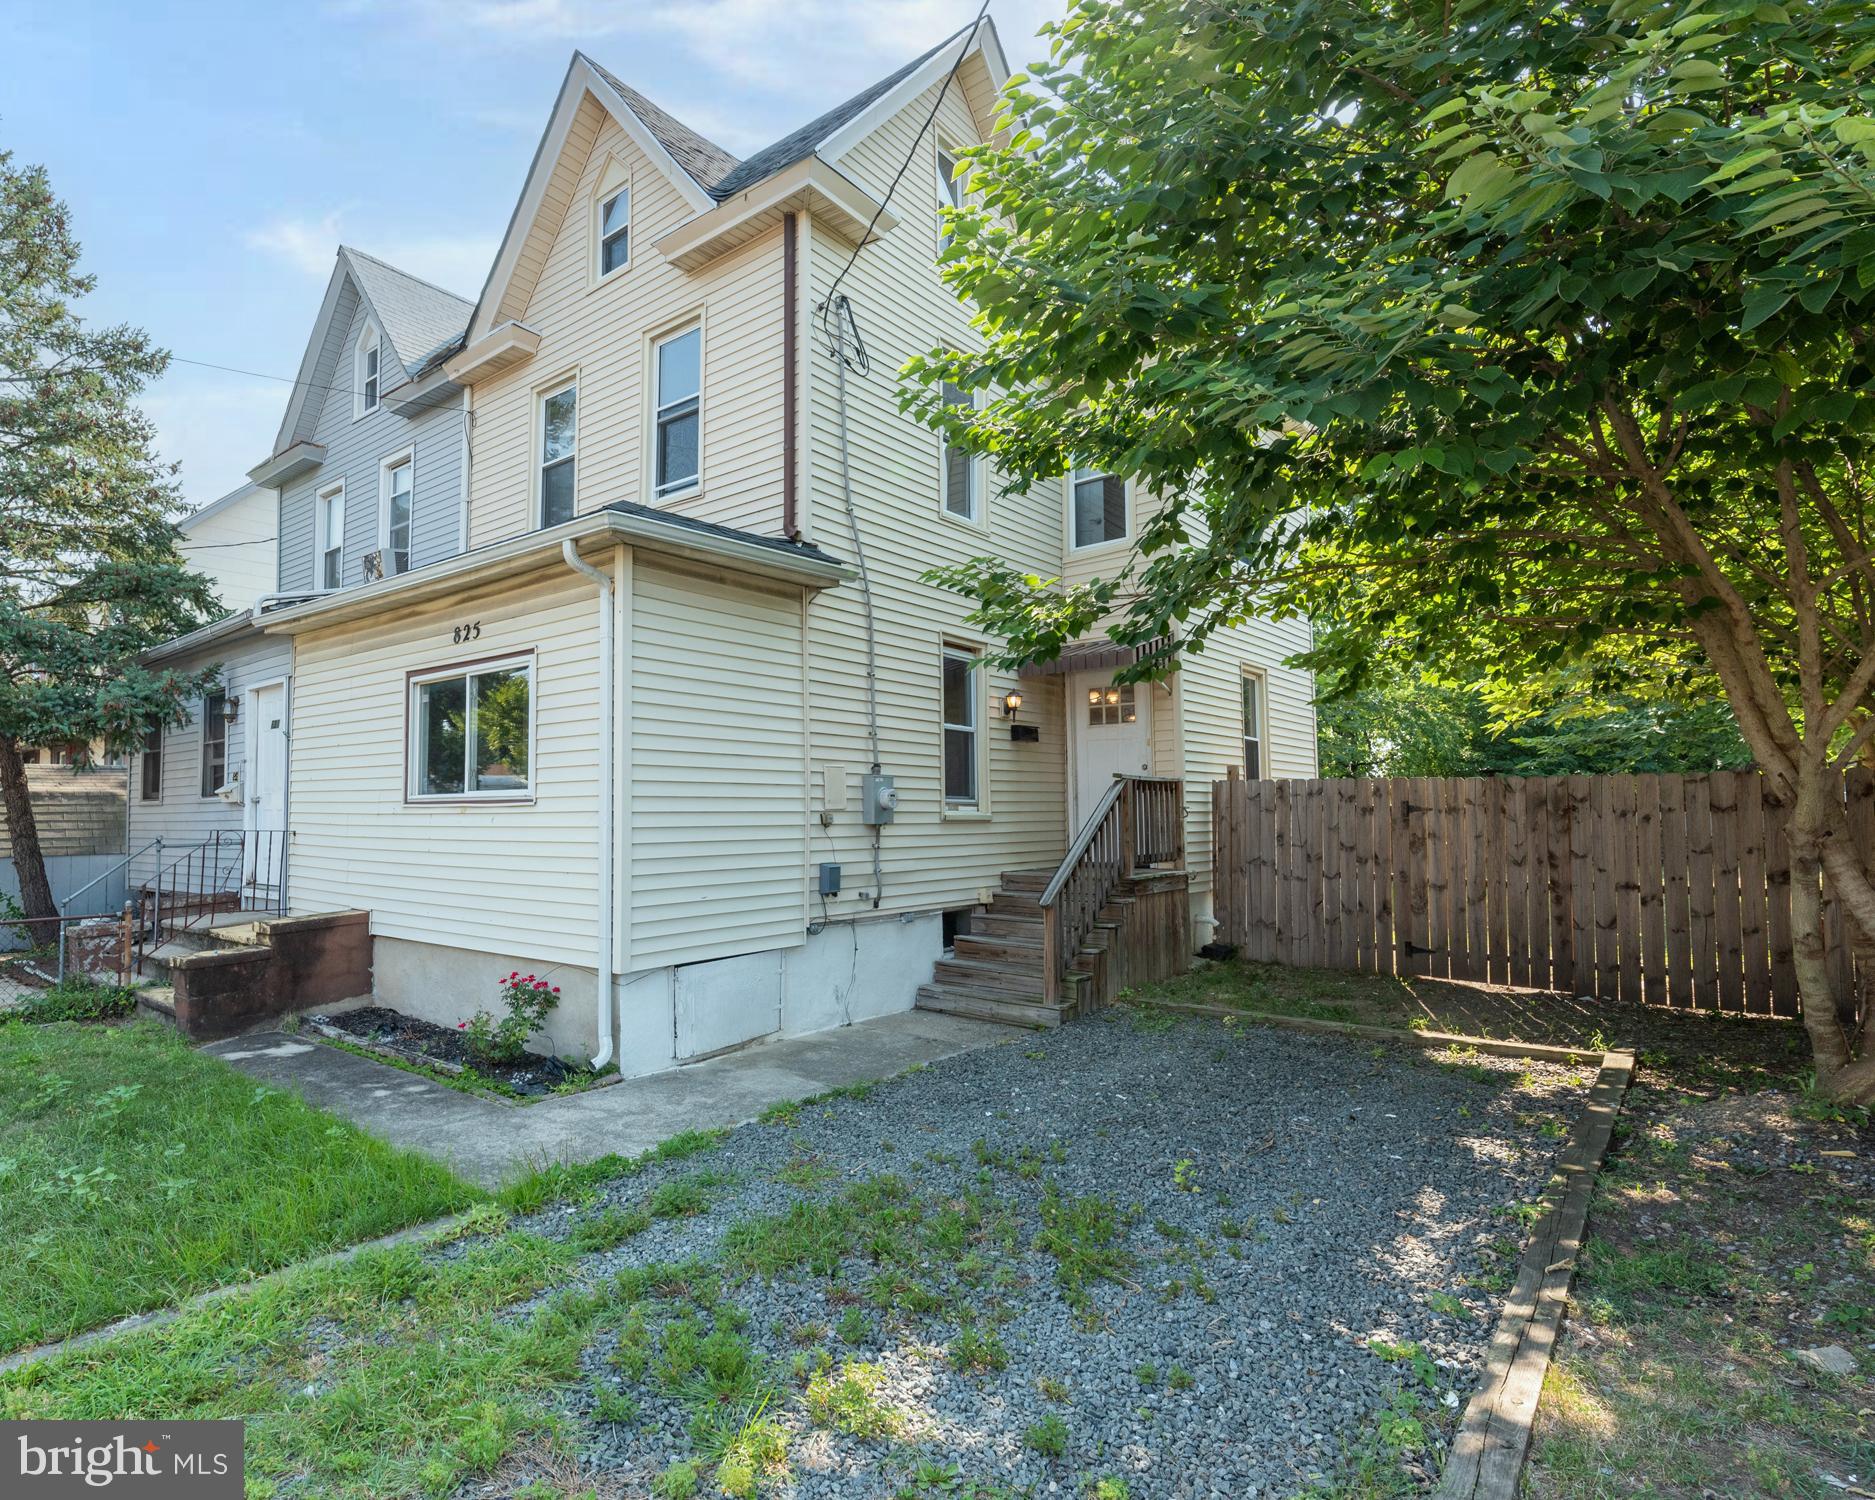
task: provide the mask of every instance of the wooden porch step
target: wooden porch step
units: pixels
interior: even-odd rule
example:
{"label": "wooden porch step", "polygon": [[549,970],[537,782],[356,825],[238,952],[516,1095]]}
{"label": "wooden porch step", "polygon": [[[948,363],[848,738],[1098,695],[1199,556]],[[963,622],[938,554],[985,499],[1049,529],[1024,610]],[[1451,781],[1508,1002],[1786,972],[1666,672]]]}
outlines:
{"label": "wooden porch step", "polygon": [[1039,919],[1041,911],[1039,900],[1040,892],[998,890],[989,906],[990,913],[997,915],[1024,916]]}
{"label": "wooden porch step", "polygon": [[1041,943],[1042,921],[1039,912],[1031,915],[1016,915],[991,911],[972,915],[969,937],[1004,937],[1021,939]]}
{"label": "wooden porch step", "polygon": [[1054,874],[1053,870],[1014,870],[1002,872],[1000,876],[1001,888],[1006,891],[1018,891],[1039,893],[1046,889]]}
{"label": "wooden porch step", "polygon": [[1039,1000],[1044,990],[1039,956],[1032,964],[1020,967],[1007,963],[962,958],[940,959],[934,967],[935,982],[1018,997],[1029,996]]}
{"label": "wooden porch step", "polygon": [[1019,966],[1040,965],[1043,945],[1039,921],[1031,935],[1017,936],[1002,934],[959,934],[954,941],[953,950],[955,957],[1005,963]]}
{"label": "wooden porch step", "polygon": [[1068,1007],[1044,1004],[1039,998],[1027,1000],[1000,993],[989,992],[958,985],[935,983],[921,986],[916,995],[916,1008],[975,1019],[1038,1029],[1052,1028],[1061,1025]]}

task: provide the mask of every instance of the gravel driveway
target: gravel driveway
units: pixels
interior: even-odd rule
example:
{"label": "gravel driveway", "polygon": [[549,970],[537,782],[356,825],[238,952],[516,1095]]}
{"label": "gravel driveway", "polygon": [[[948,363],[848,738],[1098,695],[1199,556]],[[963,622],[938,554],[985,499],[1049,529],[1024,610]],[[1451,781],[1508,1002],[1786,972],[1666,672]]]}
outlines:
{"label": "gravel driveway", "polygon": [[1470,1390],[1536,1199],[1591,1083],[1594,1070],[1345,1042],[1264,1028],[1117,1009],[1051,1034],[947,1060],[855,1096],[820,1102],[732,1132],[715,1150],[614,1183],[594,1202],[537,1215],[528,1228],[593,1246],[582,1272],[628,1290],[631,1313],[583,1358],[588,1381],[564,1407],[583,1483],[602,1495],[738,1493],[806,1497],[1287,1496],[1380,1462],[1421,1484],[1436,1475],[1447,1433]]}

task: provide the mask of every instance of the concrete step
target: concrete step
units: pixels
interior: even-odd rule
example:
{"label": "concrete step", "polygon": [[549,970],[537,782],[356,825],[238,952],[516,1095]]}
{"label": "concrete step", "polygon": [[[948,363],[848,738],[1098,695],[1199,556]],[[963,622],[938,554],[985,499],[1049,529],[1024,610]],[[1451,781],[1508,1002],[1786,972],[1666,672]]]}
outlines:
{"label": "concrete step", "polygon": [[171,986],[147,983],[133,987],[139,1017],[154,1019],[173,1027],[178,1025],[173,1004],[174,992]]}
{"label": "concrete step", "polygon": [[261,926],[263,919],[249,919],[241,922],[214,926],[207,932],[213,945],[224,947],[263,946],[264,942]]}
{"label": "concrete step", "polygon": [[1044,990],[1039,961],[1025,969],[1018,969],[1006,963],[963,958],[939,959],[934,969],[934,982],[1019,997],[1040,997]]}
{"label": "concrete step", "polygon": [[1033,934],[1019,937],[997,934],[959,934],[954,941],[953,952],[958,959],[978,959],[1019,968],[1039,968],[1042,954],[1042,941],[1038,922]]}
{"label": "concrete step", "polygon": [[1038,999],[1024,1000],[1004,994],[963,986],[937,983],[920,986],[916,996],[916,1008],[980,1020],[1040,1029],[1057,1027],[1062,1023],[1067,1007],[1046,1005]]}

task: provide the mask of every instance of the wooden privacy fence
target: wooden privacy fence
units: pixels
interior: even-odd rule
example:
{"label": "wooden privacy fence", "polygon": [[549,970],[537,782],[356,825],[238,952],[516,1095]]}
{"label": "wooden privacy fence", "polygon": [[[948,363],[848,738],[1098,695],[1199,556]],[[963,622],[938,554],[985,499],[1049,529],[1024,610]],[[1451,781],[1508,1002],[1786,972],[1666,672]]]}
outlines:
{"label": "wooden privacy fence", "polygon": [[[1799,1014],[1791,945],[1789,864],[1779,809],[1756,771],[1700,775],[1217,782],[1213,794],[1218,932],[1251,959],[1567,991],[1577,995],[1753,1014]],[[1875,954],[1859,952],[1839,902],[1825,899],[1825,930],[1834,991],[1847,1021],[1859,1013],[1875,983]],[[1861,850],[1875,850],[1875,774],[1857,769],[1844,777],[1843,825]]]}

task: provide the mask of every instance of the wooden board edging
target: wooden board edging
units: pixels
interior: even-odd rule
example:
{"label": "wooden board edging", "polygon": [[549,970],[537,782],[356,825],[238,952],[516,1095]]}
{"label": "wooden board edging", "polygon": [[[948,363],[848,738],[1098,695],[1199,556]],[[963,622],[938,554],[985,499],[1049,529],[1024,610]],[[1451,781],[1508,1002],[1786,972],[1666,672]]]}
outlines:
{"label": "wooden board edging", "polygon": [[1489,1349],[1480,1386],[1462,1417],[1433,1500],[1515,1500],[1543,1384],[1566,1311],[1567,1299],[1584,1237],[1594,1184],[1635,1066],[1632,1052],[1615,1050],[1604,1054],[1601,1070],[1546,1194],[1547,1209],[1533,1231]]}

